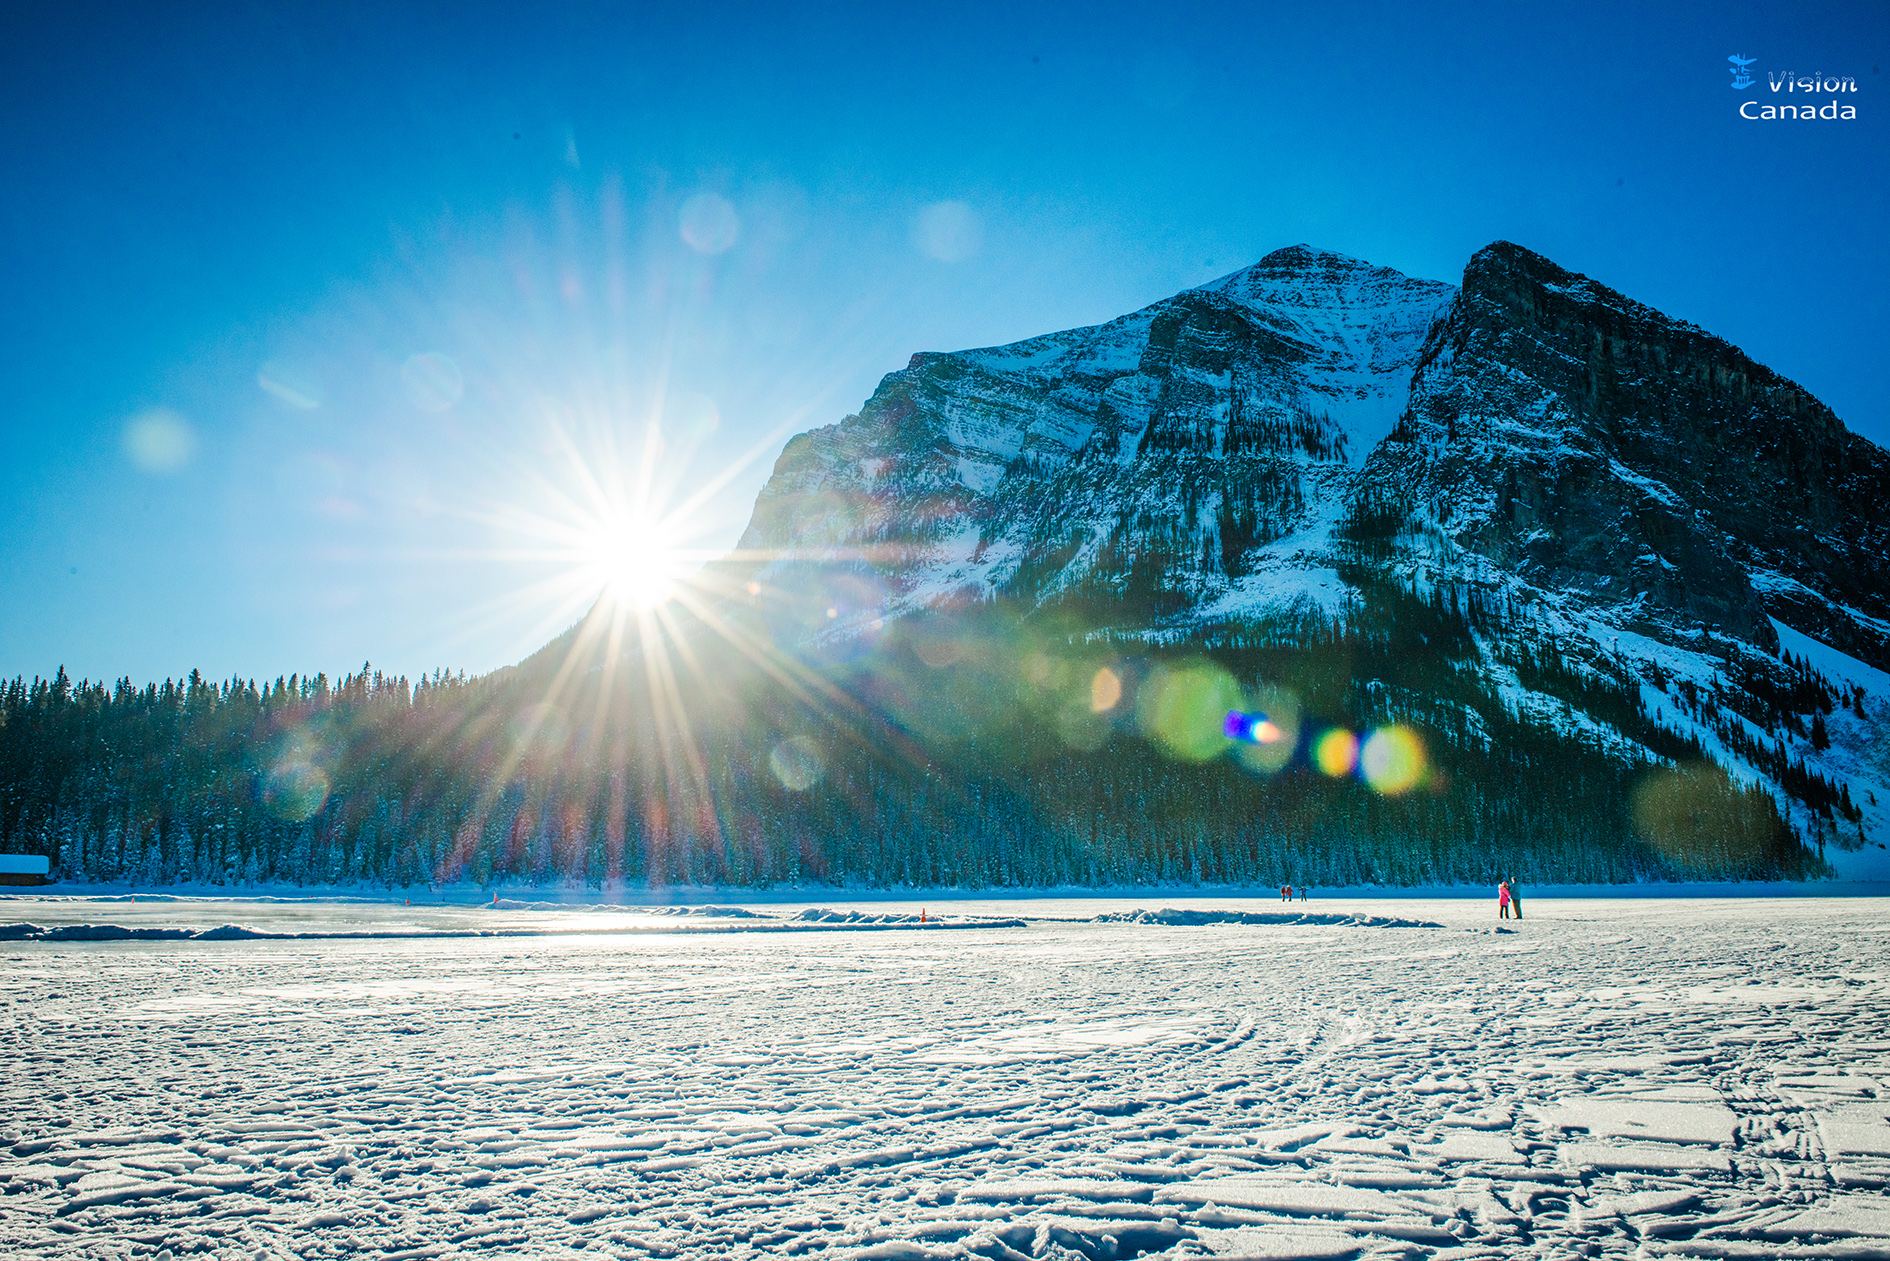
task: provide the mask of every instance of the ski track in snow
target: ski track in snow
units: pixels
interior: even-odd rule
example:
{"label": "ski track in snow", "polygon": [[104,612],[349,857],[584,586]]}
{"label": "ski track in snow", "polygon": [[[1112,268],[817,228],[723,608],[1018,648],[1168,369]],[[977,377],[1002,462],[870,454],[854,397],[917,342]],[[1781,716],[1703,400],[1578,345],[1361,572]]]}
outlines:
{"label": "ski track in snow", "polygon": [[904,932],[316,941],[25,942],[2,945],[6,1108],[0,1115],[0,1254],[38,1257],[643,1256],[1021,1257],[1687,1256],[1880,1257],[1890,1253],[1890,933],[1878,903],[1862,899],[1562,902],[1543,899],[1505,934],[1482,903],[1401,902],[1399,912],[1445,927],[1049,921],[1008,900],[1027,927]]}

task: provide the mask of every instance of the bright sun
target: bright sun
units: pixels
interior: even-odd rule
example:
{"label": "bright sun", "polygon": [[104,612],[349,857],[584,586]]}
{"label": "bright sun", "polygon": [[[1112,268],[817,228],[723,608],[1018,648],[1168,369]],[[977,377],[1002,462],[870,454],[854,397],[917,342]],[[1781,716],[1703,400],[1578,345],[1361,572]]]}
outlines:
{"label": "bright sun", "polygon": [[679,603],[701,612],[701,599],[713,578],[701,568],[719,554],[703,551],[704,507],[751,459],[746,456],[700,487],[673,500],[681,467],[679,458],[665,464],[661,433],[653,424],[647,428],[640,452],[630,457],[608,433],[585,444],[555,423],[547,430],[569,461],[563,478],[530,477],[531,504],[504,505],[490,517],[512,558],[538,566],[539,578],[517,592],[518,603],[544,602],[543,625],[554,630],[594,607],[609,613],[620,631],[622,619],[668,621],[672,605]]}
{"label": "bright sun", "polygon": [[602,522],[587,547],[587,571],[604,594],[622,606],[637,610],[651,610],[665,603],[675,595],[677,554],[658,524],[640,521]]}

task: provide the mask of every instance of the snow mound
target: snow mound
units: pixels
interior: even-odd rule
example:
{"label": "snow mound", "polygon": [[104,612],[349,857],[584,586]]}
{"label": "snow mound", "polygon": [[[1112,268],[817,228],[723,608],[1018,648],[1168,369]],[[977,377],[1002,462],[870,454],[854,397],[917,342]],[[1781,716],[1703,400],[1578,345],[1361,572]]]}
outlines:
{"label": "snow mound", "polygon": [[1219,924],[1260,925],[1388,927],[1441,928],[1441,924],[1430,921],[1357,914],[1304,912],[1252,912],[1209,910],[1184,910],[1165,908],[1161,910],[1142,910],[1106,913],[1093,917],[1089,922],[1125,922],[1181,926],[1197,926]]}
{"label": "snow mound", "polygon": [[[587,922],[583,920],[474,927],[440,923],[373,928],[331,926],[313,930],[271,931],[229,924],[206,929],[177,926],[130,927],[114,924],[77,924],[41,926],[28,923],[0,924],[0,941],[81,942],[285,940],[298,941],[402,941],[452,939],[725,935],[731,933],[777,933],[1022,928],[1027,922],[1017,918],[919,916],[915,914],[877,914],[814,908],[788,920],[726,907],[708,908],[662,908],[655,917],[658,922]],[[517,909],[502,902],[496,909]]]}
{"label": "snow mound", "polygon": [[214,941],[265,939],[275,935],[258,930],[231,924],[226,924],[221,926],[194,934],[193,939],[197,940]]}
{"label": "snow mound", "polygon": [[0,925],[0,940],[64,942],[161,941],[199,940],[212,941],[279,938],[286,935],[265,932],[228,924],[205,930],[176,927],[128,927],[112,924],[85,924],[43,927],[27,923]]}
{"label": "snow mound", "polygon": [[132,928],[111,924],[80,924],[60,926],[40,930],[36,935],[39,940],[51,941],[183,940],[194,938],[198,932],[180,928]]}
{"label": "snow mound", "polygon": [[801,921],[825,923],[872,924],[920,923],[920,916],[912,914],[886,913],[875,914],[857,911],[844,911],[827,908],[807,908],[794,918]]}
{"label": "snow mound", "polygon": [[635,906],[616,904],[578,904],[550,901],[530,901],[496,898],[491,902],[478,904],[479,909],[491,911],[606,912],[649,916],[676,916],[755,919],[770,918],[764,914],[738,907],[713,905],[695,906]]}

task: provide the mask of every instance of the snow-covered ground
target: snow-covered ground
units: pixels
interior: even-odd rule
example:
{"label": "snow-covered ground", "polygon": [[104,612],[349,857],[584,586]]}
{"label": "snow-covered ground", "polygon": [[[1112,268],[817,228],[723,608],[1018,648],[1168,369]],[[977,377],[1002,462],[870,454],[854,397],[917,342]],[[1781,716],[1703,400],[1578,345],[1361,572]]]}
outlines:
{"label": "snow-covered ground", "polygon": [[[1292,907],[1333,923],[1210,922],[1284,913],[1278,902],[1000,901],[930,905],[922,928],[882,900],[827,918],[771,903],[746,916],[354,903],[111,902],[0,898],[0,923],[435,936],[0,942],[6,1106],[0,1112],[0,1254],[39,1257],[353,1255],[1026,1257],[1499,1255],[1876,1256],[1890,1255],[1890,920],[1874,899],[1530,900],[1521,924],[1465,900],[1319,901]],[[1169,905],[1192,914],[1094,920]]]}

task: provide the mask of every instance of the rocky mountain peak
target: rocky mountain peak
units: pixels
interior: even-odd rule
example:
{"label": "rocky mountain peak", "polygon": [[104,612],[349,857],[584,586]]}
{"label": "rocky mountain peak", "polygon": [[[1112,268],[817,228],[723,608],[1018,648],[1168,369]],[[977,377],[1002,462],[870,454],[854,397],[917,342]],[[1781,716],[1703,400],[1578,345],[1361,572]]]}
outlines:
{"label": "rocky mountain peak", "polygon": [[[777,620],[778,634],[823,640],[942,607],[1060,608],[1097,634],[1156,645],[1329,637],[1390,617],[1410,598],[1483,611],[1473,673],[1493,696],[1515,722],[1607,726],[1615,747],[1662,758],[1695,747],[1821,812],[1854,809],[1823,772],[1863,700],[1821,722],[1818,750],[1787,748],[1810,714],[1788,709],[1815,693],[1827,708],[1842,688],[1807,681],[1803,643],[1837,650],[1860,683],[1890,662],[1890,455],[1848,431],[1819,400],[1715,336],[1502,240],[1472,256],[1458,288],[1302,244],[1274,251],[1253,265],[1110,322],[997,347],[920,355],[886,378],[858,415],[793,440],[761,498],[742,546],[775,556],[750,575],[766,591],[813,584],[807,620]],[[1650,717],[1636,688],[1679,679],[1693,700]],[[1608,719],[1571,716],[1596,687],[1618,698]],[[802,566],[825,559],[849,564],[845,590]],[[1696,702],[1707,693],[1742,696],[1738,718]]]}
{"label": "rocky mountain peak", "polygon": [[1467,266],[1460,296],[1439,325],[1414,376],[1406,419],[1373,456],[1368,481],[1493,567],[1544,588],[1574,592],[1639,629],[1721,630],[1767,648],[1775,644],[1769,618],[1776,617],[1869,662],[1890,664],[1890,519],[1886,518],[1887,454],[1847,430],[1822,402],[1716,336],[1655,310],[1515,244],[1500,241],[1478,252]]}
{"label": "rocky mountain peak", "polygon": [[1404,411],[1410,376],[1428,332],[1455,296],[1456,289],[1304,245],[1273,252],[1257,264],[1110,322],[993,348],[914,356],[905,370],[888,375],[858,415],[790,442],[741,545],[805,556],[899,545],[903,560],[884,575],[894,609],[997,595],[1115,605],[1128,616],[1181,616],[1219,601],[1263,598],[1274,544],[1337,518],[1353,470]]}
{"label": "rocky mountain peak", "polygon": [[1203,290],[1239,295],[1246,291],[1264,292],[1270,287],[1285,285],[1299,286],[1321,282],[1331,285],[1358,274],[1387,270],[1351,256],[1303,243],[1271,251],[1256,262],[1199,287]]}
{"label": "rocky mountain peak", "polygon": [[[1190,292],[1221,295],[1254,310],[1265,324],[1303,343],[1328,372],[1409,372],[1406,342],[1421,338],[1457,291],[1444,282],[1419,279],[1339,253],[1302,244],[1270,252],[1257,263]],[[1368,445],[1384,435],[1369,434]]]}

